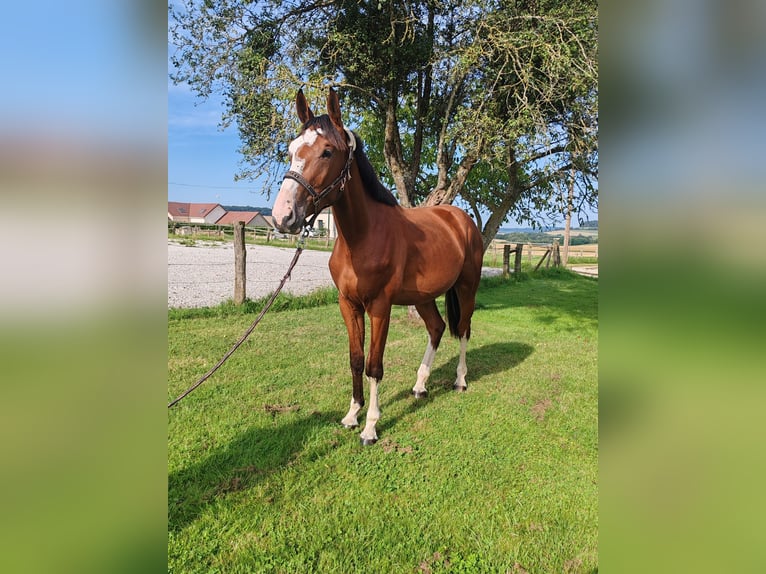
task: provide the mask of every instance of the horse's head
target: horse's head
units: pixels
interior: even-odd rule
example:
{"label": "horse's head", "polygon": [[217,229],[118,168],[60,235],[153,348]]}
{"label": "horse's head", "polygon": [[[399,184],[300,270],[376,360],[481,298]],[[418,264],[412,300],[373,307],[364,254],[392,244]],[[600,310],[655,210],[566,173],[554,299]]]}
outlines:
{"label": "horse's head", "polygon": [[290,167],[282,183],[272,211],[275,225],[280,231],[295,234],[303,228],[307,217],[318,214],[322,210],[337,201],[349,176],[355,144],[355,136],[343,127],[337,93],[331,87],[327,100],[327,114],[315,118],[301,89],[296,96],[296,107],[298,116],[303,125],[303,131],[289,144]]}

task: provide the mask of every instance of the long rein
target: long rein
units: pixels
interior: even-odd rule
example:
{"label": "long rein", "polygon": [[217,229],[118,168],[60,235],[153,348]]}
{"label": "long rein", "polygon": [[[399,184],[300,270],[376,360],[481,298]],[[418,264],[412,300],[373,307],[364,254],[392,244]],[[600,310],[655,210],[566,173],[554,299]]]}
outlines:
{"label": "long rein", "polygon": [[306,189],[314,200],[315,211],[310,220],[306,223],[293,258],[284,277],[255,320],[240,338],[224,356],[206,373],[178,397],[168,404],[168,409],[172,407],[179,402],[198,387],[217,371],[244,342],[250,335],[271,306],[289,278],[303,250],[303,246],[313,227],[314,222],[323,208],[318,203],[337,188],[342,192],[345,185],[350,178],[350,171],[355,149],[355,139],[351,131],[345,130],[349,133],[352,142],[346,163],[338,177],[321,191],[317,192],[299,173],[289,171],[285,174],[285,178],[293,179]]}
{"label": "long rein", "polygon": [[168,409],[174,406],[198,387],[216,372],[228,359],[245,341],[250,335],[266,313],[270,308],[288,280],[303,250],[304,243],[312,228],[317,215],[315,214],[304,228],[295,253],[286,273],[282,279],[279,285],[273,293],[257,317],[250,326],[240,338],[218,362],[206,373],[201,377],[189,388],[168,404]]}

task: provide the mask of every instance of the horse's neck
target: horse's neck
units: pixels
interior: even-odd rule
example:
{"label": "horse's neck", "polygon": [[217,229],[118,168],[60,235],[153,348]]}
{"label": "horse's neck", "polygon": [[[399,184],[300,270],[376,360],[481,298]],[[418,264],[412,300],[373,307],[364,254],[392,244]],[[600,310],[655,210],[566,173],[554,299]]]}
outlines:
{"label": "horse's neck", "polygon": [[332,206],[339,237],[350,246],[365,240],[371,223],[370,203],[372,202],[363,188],[358,171],[354,165],[351,178],[348,182],[339,201]]}

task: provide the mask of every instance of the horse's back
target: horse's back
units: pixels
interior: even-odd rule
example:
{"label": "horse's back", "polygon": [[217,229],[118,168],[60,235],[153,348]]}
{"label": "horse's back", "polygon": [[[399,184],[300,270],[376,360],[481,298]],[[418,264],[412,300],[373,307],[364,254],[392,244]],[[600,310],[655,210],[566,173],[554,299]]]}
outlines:
{"label": "horse's back", "polygon": [[[452,205],[439,205],[408,210],[413,215],[415,222],[419,219],[421,224],[429,220],[442,222],[449,230],[448,234],[455,242],[467,263],[478,267],[479,273],[483,256],[483,241],[480,231],[472,219],[464,210]],[[441,233],[441,240],[445,237],[445,233]]]}
{"label": "horse's back", "polygon": [[426,235],[433,235],[428,239],[439,239],[449,235],[460,240],[466,239],[470,244],[478,239],[481,243],[481,236],[476,225],[466,212],[459,208],[451,205],[437,205],[435,206],[419,207],[403,210],[405,217]]}
{"label": "horse's back", "polygon": [[460,276],[480,276],[483,254],[483,243],[481,235],[475,223],[463,210],[451,205],[439,205],[401,210],[408,223],[403,229],[401,238],[407,246],[409,264],[423,272],[432,275],[448,274],[453,276],[447,282],[454,281]]}

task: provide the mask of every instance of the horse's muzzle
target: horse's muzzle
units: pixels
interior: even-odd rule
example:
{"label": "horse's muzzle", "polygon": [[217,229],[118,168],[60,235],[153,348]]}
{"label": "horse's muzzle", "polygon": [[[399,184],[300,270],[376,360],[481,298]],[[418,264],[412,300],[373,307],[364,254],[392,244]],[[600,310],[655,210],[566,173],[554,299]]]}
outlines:
{"label": "horse's muzzle", "polygon": [[303,226],[304,218],[297,216],[295,210],[290,210],[289,213],[282,216],[281,220],[274,216],[274,223],[277,230],[283,233],[296,234],[302,230]]}
{"label": "horse's muzzle", "polygon": [[274,205],[272,212],[272,216],[276,229],[282,233],[297,234],[302,230],[305,218],[305,205],[297,205],[296,200],[296,191],[297,185],[291,185],[284,181]]}

